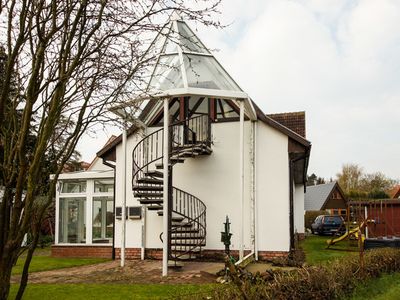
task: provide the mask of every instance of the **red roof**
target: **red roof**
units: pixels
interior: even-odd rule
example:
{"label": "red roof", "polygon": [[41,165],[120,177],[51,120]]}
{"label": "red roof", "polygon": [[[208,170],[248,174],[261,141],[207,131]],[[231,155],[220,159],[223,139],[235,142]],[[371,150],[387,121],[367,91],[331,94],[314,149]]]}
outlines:
{"label": "red roof", "polygon": [[396,185],[398,186],[393,187],[388,193],[391,199],[393,199],[400,198],[400,185]]}
{"label": "red roof", "polygon": [[268,114],[267,116],[271,118],[277,122],[288,128],[301,136],[305,138],[306,136],[305,115],[305,111],[300,111],[302,112],[290,112],[284,113]]}

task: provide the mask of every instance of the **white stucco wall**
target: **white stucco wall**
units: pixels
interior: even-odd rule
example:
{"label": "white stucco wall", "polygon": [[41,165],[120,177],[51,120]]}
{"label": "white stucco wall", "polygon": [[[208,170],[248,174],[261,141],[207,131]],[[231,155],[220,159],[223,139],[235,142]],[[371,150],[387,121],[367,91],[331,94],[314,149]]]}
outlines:
{"label": "white stucco wall", "polygon": [[[130,136],[127,141],[127,159],[126,163],[127,167],[126,186],[126,206],[142,206],[133,196],[132,187],[132,151],[137,143],[142,139],[142,134],[136,134]],[[115,206],[122,206],[123,192],[123,182],[124,174],[122,156],[123,155],[122,142],[116,148],[116,175]],[[141,229],[142,225],[141,220],[132,220],[128,219],[126,223],[126,248],[137,248],[141,247]],[[121,229],[122,221],[117,219],[115,223],[115,248],[121,248]]]}
{"label": "white stucco wall", "polygon": [[304,221],[304,185],[300,184],[296,184],[298,185],[295,185],[294,194],[294,218],[295,232],[299,233],[303,233],[305,232]]}
{"label": "white stucco wall", "polygon": [[[231,222],[231,231],[233,234],[231,242],[231,249],[239,249],[240,245],[241,217],[240,181],[239,142],[239,122],[213,124],[212,128],[213,142],[212,147],[213,151],[212,155],[197,157],[193,159],[188,159],[182,164],[174,166],[174,185],[194,195],[203,201],[207,207],[207,232],[206,249],[224,249],[224,245],[220,240],[220,232],[223,231],[223,224],[227,214]],[[244,249],[251,249],[250,236],[250,164],[249,160],[250,142],[250,122],[245,122],[244,148],[245,174],[245,187],[244,196],[245,200],[244,245]]]}
{"label": "white stucco wall", "polygon": [[289,174],[288,151],[288,137],[274,129],[261,122],[257,122],[257,129],[257,208],[258,232],[258,251],[289,251],[290,246],[289,223]]}
{"label": "white stucco wall", "polygon": [[112,168],[106,165],[104,165],[102,159],[98,157],[96,157],[88,169],[88,171],[100,171],[109,170],[113,170]]}
{"label": "white stucco wall", "polygon": [[[220,241],[220,233],[223,229],[223,223],[227,214],[231,220],[232,244],[232,249],[239,249],[240,240],[241,218],[240,203],[239,122],[228,122],[212,124],[213,143],[211,155],[192,158],[187,158],[184,163],[174,165],[173,185],[194,195],[202,200],[207,207],[207,234],[206,249],[224,249],[224,245]],[[289,187],[288,142],[287,136],[261,122],[257,122],[257,157],[256,178],[257,192],[258,246],[260,251],[289,251]],[[244,157],[245,161],[245,202],[244,243],[245,249],[252,249],[250,234],[251,219],[250,208],[250,121],[246,121],[244,141],[245,145]],[[158,216],[156,211],[148,211],[146,219],[146,248],[163,248],[159,236],[162,231],[162,217]],[[133,196],[131,184],[132,174],[132,151],[135,145],[143,137],[135,135],[128,138],[127,176],[126,180],[127,206],[139,206],[140,204]],[[142,222],[138,220],[127,220],[127,229],[126,244],[128,248],[141,246],[141,228]],[[122,206],[123,170],[121,162],[122,148],[121,143],[116,150],[117,159],[116,176],[116,206]],[[116,220],[116,229],[115,242],[116,248],[120,247],[121,220]],[[147,133],[152,132],[158,128],[148,128]]]}

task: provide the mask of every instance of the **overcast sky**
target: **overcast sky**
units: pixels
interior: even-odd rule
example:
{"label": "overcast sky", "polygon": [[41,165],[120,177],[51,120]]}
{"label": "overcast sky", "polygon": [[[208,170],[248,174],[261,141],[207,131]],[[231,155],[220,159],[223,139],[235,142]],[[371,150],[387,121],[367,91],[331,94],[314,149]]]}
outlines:
{"label": "overcast sky", "polygon": [[[225,0],[221,7],[220,21],[231,25],[221,30],[191,26],[207,46],[213,49],[219,49],[215,56],[239,84],[266,113],[306,110],[307,137],[312,143],[312,148],[309,172],[327,178],[334,177],[344,163],[356,163],[364,167],[366,172],[382,171],[390,177],[400,179],[400,1],[396,0],[243,0]],[[78,149],[89,162],[114,130],[104,133],[98,133],[96,138],[85,138]]]}

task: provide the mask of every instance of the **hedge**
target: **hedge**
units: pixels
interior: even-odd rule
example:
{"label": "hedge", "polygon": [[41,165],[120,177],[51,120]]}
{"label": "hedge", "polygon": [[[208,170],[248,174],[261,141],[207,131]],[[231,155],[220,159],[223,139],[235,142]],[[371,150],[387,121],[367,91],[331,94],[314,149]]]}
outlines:
{"label": "hedge", "polygon": [[233,283],[226,285],[226,288],[219,288],[214,291],[212,295],[199,295],[198,299],[291,299],[339,299],[352,293],[357,285],[362,281],[372,278],[375,278],[384,273],[400,272],[400,249],[387,249],[375,249],[366,251],[364,257],[364,267],[361,267],[359,257],[350,256],[343,259],[334,261],[326,265],[314,267],[308,266],[297,269],[293,271],[268,271],[262,274],[258,273],[254,274],[241,270],[238,278],[234,278]]}

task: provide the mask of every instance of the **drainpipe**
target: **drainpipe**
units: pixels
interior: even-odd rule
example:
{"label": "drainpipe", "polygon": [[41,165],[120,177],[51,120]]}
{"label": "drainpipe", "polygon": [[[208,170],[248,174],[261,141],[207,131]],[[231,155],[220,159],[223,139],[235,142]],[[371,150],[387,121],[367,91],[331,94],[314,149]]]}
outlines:
{"label": "drainpipe", "polygon": [[289,198],[289,220],[290,240],[290,251],[294,250],[295,247],[294,242],[294,207],[293,190],[294,178],[293,173],[293,169],[294,161],[291,159],[289,159],[289,189],[290,193]]}
{"label": "drainpipe", "polygon": [[250,135],[250,207],[250,233],[252,249],[252,253],[255,253],[255,136],[254,131],[255,133],[255,122],[251,120]]}
{"label": "drainpipe", "polygon": [[253,129],[254,135],[254,153],[253,151],[254,159],[254,168],[253,172],[254,182],[253,188],[254,198],[254,245],[255,260],[258,260],[258,214],[257,193],[257,121],[255,121],[254,123],[253,121],[254,131]]}
{"label": "drainpipe", "polygon": [[244,256],[244,221],[245,217],[244,212],[244,100],[243,100],[239,102],[240,106],[240,141],[239,145],[240,149],[240,156],[239,160],[240,166],[240,170],[239,174],[240,178],[240,209],[241,213],[240,230],[240,243],[239,256],[239,260],[242,260]]}
{"label": "drainpipe", "polygon": [[300,157],[292,159],[290,153],[289,154],[289,189],[290,193],[289,198],[289,227],[290,233],[290,251],[294,250],[295,247],[294,242],[294,197],[293,193],[294,187],[294,177],[293,170],[295,162],[296,162],[302,159],[307,159],[309,152],[310,149],[307,149],[305,154]]}

